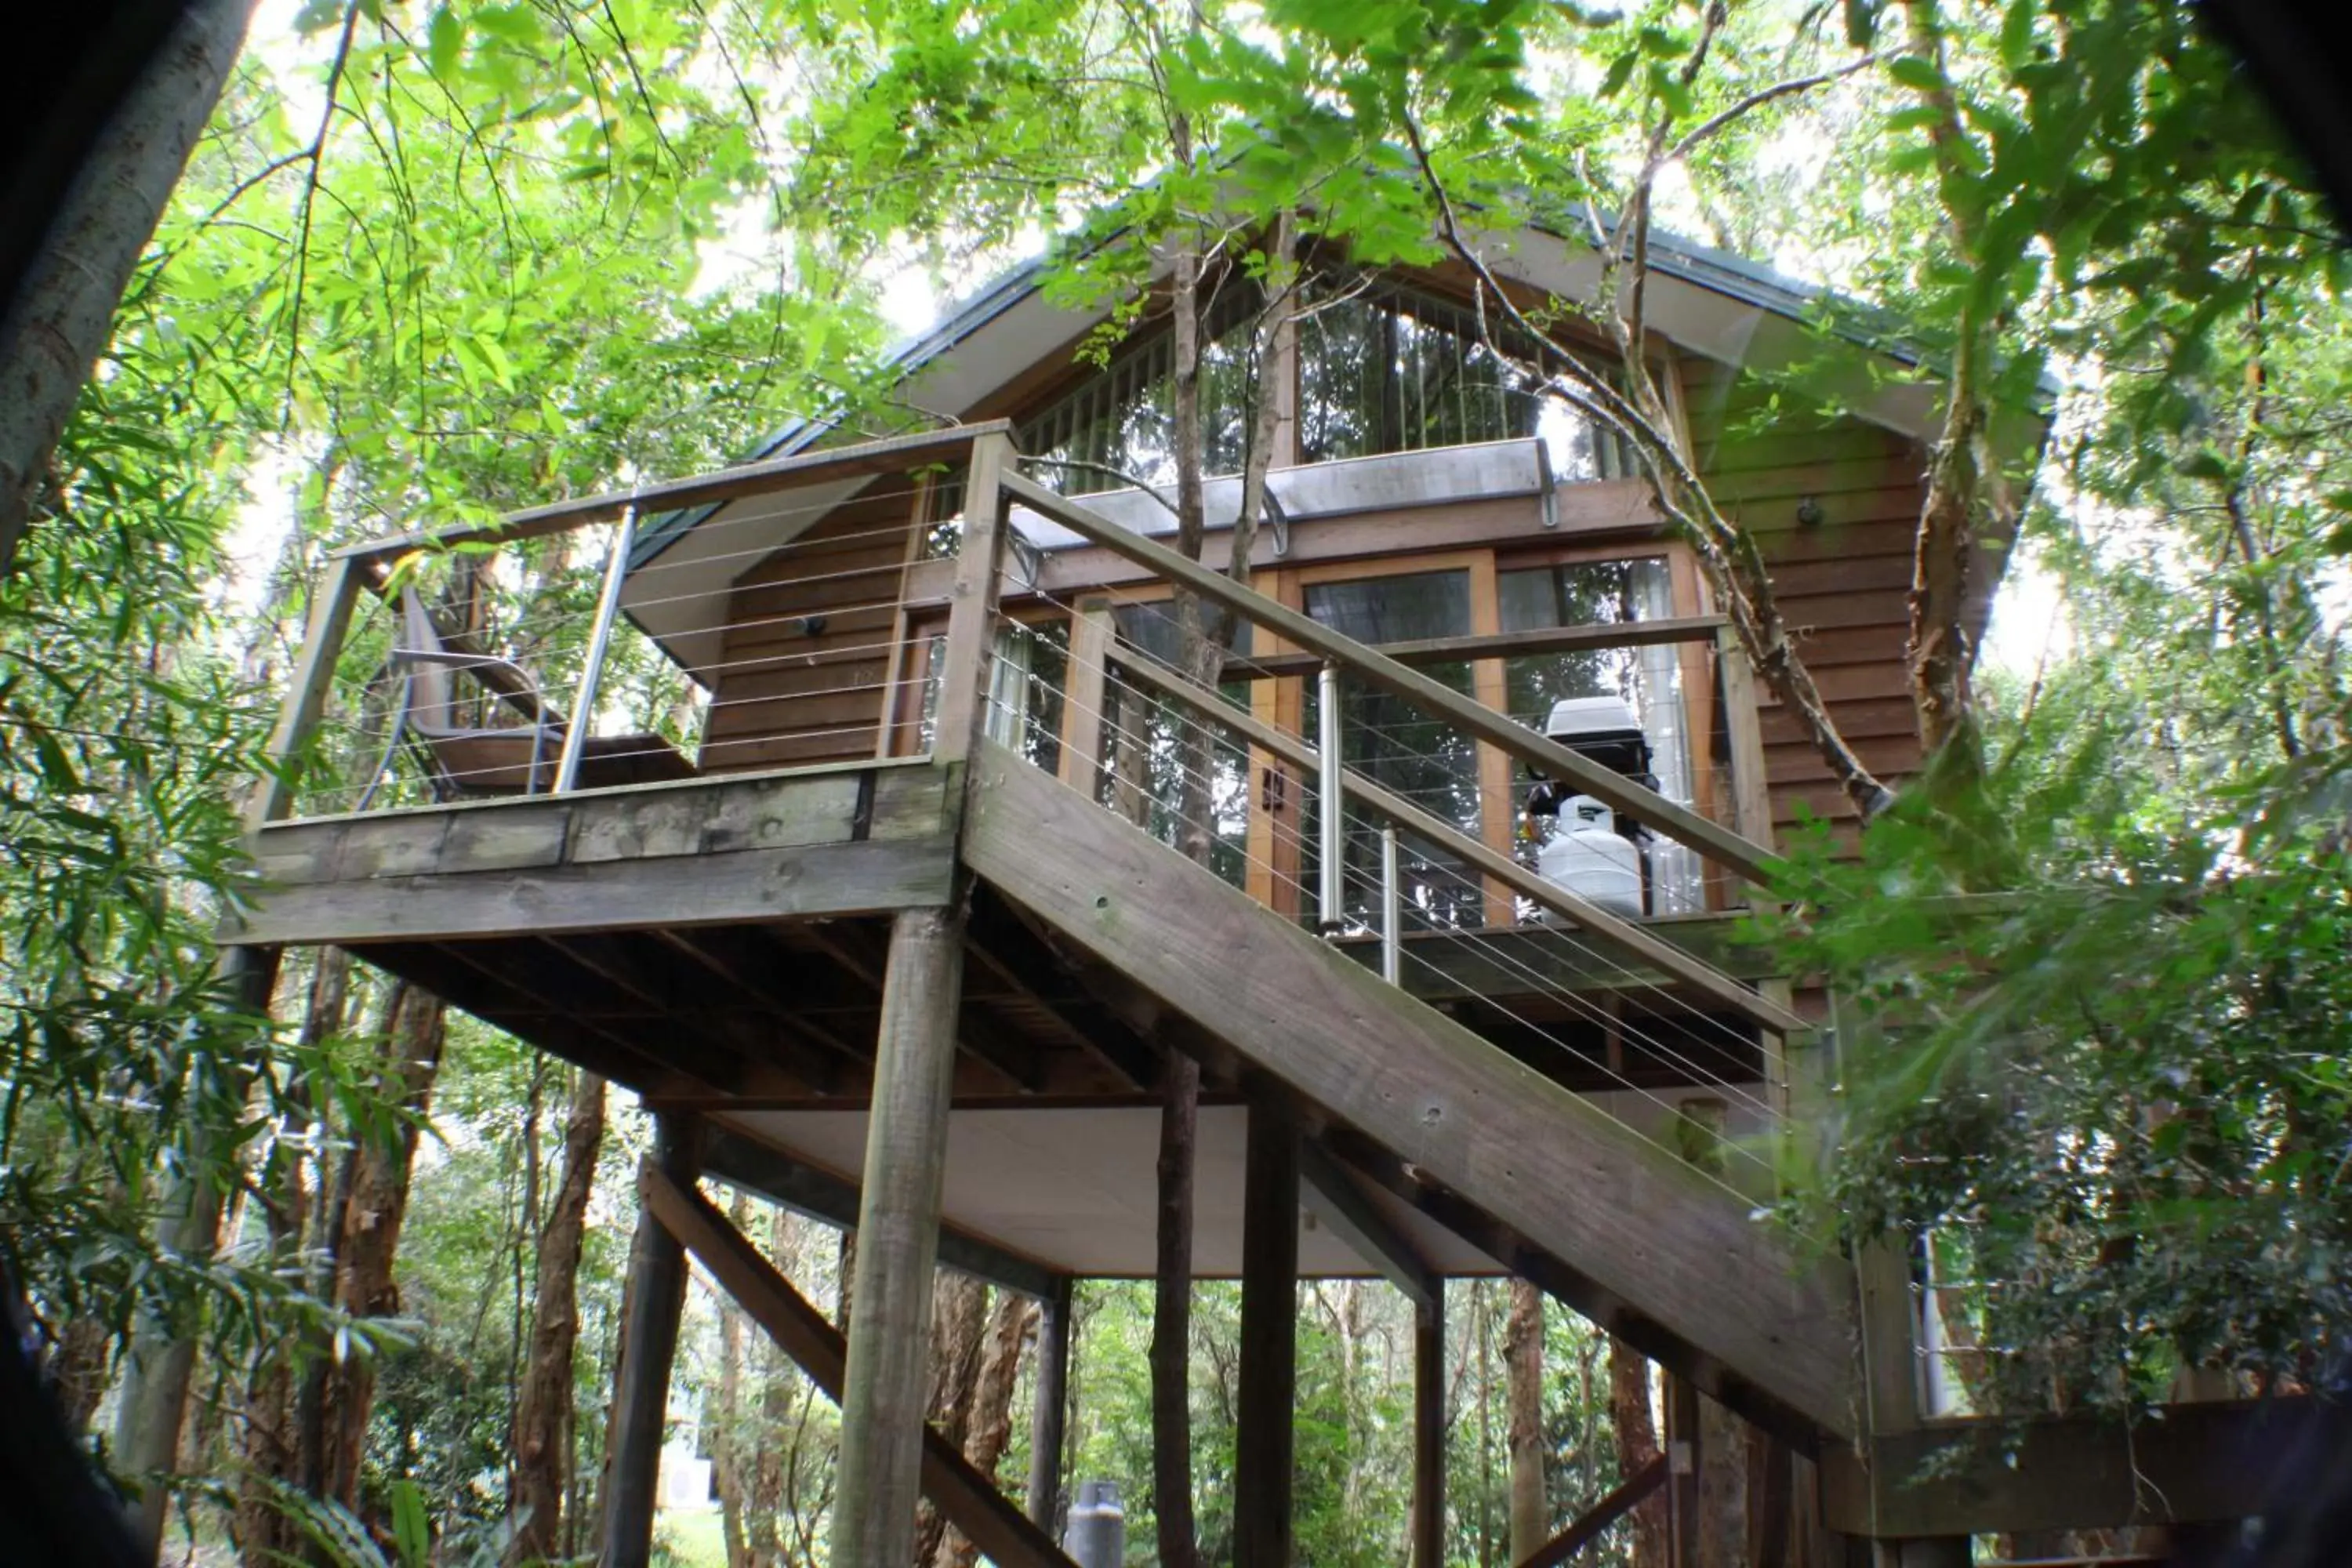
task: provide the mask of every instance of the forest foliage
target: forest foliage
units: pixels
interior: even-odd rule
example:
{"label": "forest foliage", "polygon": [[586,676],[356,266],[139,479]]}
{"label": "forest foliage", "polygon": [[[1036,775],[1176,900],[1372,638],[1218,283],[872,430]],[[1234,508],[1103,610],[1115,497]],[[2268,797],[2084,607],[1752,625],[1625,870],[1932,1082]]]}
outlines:
{"label": "forest foliage", "polygon": [[[1305,0],[1179,6],[1138,0],[309,3],[266,9],[54,459],[19,568],[0,588],[0,1247],[66,1405],[103,1461],[125,1348],[147,1321],[197,1336],[202,1371],[175,1487],[188,1539],[217,1544],[253,1492],[253,1394],[268,1365],[371,1367],[359,1483],[323,1499],[282,1478],[263,1489],[296,1531],[396,1561],[420,1517],[445,1561],[509,1550],[516,1407],[577,1072],[454,1012],[420,1089],[391,1048],[387,986],[364,970],[322,1021],[308,960],[281,974],[270,1020],[241,1012],[209,934],[252,889],[240,813],[326,551],[358,539],[724,464],[795,418],[871,434],[919,420],[888,382],[887,304],[909,290],[942,298],[1044,247],[1058,289],[1143,312],[1152,250],[1181,229],[1246,268],[1276,214],[1363,265],[1445,262],[1440,205],[1573,234],[1614,227],[1637,193],[1664,224],[1836,288],[1869,331],[1898,332],[1927,363],[1973,363],[1987,419],[2054,414],[2037,467],[1988,474],[1970,494],[1978,538],[2015,538],[2001,643],[1952,742],[1846,860],[1801,835],[1767,931],[1841,992],[1838,1154],[1785,1205],[1803,1229],[1927,1237],[1973,1408],[2145,1405],[2201,1371],[2267,1388],[2310,1386],[2342,1352],[2352,1171],[2344,618],[2352,530],[2351,343],[2337,226],[2229,58],[2195,30],[2189,6],[2107,0],[1564,6],[1499,0]],[[1401,1552],[1411,1310],[1383,1286],[1320,1283],[1301,1290],[1301,1555],[1314,1563],[1394,1562]],[[777,1562],[822,1562],[831,1412],[707,1295],[697,1294],[688,1387]],[[586,1550],[641,1118],[616,1100],[588,1199],[558,1555]],[[1134,1540],[1149,1540],[1149,1289],[1113,1283],[1082,1292],[1072,1473],[1125,1482]],[[1450,1357],[1455,1560],[1488,1563],[1506,1549],[1502,1288],[1456,1285]],[[1563,1520],[1619,1478],[1602,1338],[1555,1310],[1544,1407],[1552,1500]],[[358,1153],[406,1149],[393,1310],[341,1301],[322,1248]],[[1214,1561],[1231,1522],[1233,1294],[1202,1287],[1190,1341],[1199,1540]],[[541,668],[565,668],[598,563],[547,546],[500,568],[480,597]],[[763,1212],[749,1224],[821,1300],[839,1269],[829,1233]],[[191,1185],[226,1202],[219,1248],[181,1256],[160,1238]],[[677,719],[676,686],[649,662],[615,679],[646,724]],[[1025,1475],[1026,1384],[1010,1398],[1003,1477]],[[1780,388],[1792,403],[1824,392],[1801,366]]]}

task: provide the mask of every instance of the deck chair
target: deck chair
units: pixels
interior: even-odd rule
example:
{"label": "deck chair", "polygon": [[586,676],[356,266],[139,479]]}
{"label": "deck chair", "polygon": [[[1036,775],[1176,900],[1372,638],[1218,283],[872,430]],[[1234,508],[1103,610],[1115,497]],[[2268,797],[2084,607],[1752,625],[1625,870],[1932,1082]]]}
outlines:
{"label": "deck chair", "polygon": [[[437,798],[541,794],[552,789],[568,725],[562,716],[544,702],[530,675],[514,663],[443,634],[413,585],[401,592],[401,635],[390,658],[404,673],[404,694],[394,727],[394,745],[404,733],[423,746]],[[580,763],[577,785],[593,787],[691,778],[698,769],[665,739],[652,734],[589,737]],[[495,728],[468,725],[461,720],[453,676],[466,672],[523,721],[520,724]]]}

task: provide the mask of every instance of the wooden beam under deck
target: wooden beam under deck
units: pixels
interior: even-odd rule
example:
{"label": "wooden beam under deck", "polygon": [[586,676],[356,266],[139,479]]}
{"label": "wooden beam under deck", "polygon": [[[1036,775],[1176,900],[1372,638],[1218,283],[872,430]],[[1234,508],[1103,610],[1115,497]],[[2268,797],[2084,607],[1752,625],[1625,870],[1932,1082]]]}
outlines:
{"label": "wooden beam under deck", "polygon": [[217,939],[229,945],[433,941],[882,913],[944,903],[952,882],[954,813],[961,788],[955,772],[918,762],[688,781],[539,798],[469,803],[271,825],[255,834],[253,854],[270,888],[247,910],[225,921]]}

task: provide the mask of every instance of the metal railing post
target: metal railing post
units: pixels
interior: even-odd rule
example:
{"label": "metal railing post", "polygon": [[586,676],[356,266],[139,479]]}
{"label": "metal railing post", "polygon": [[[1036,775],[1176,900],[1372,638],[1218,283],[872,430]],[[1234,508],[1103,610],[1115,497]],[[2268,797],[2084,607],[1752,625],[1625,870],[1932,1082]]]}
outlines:
{"label": "metal railing post", "polygon": [[1339,669],[1336,662],[1327,661],[1321,668],[1318,690],[1320,874],[1318,919],[1326,932],[1339,931],[1344,922],[1343,865],[1343,772],[1339,710]]}
{"label": "metal railing post", "polygon": [[634,502],[624,509],[608,559],[594,626],[566,732],[554,783],[554,793],[563,794],[574,789],[593,720],[598,688],[634,542],[636,510]]}
{"label": "metal railing post", "polygon": [[1381,847],[1382,909],[1381,919],[1381,971],[1383,978],[1391,985],[1401,984],[1402,903],[1400,868],[1399,833],[1393,825],[1383,826]]}

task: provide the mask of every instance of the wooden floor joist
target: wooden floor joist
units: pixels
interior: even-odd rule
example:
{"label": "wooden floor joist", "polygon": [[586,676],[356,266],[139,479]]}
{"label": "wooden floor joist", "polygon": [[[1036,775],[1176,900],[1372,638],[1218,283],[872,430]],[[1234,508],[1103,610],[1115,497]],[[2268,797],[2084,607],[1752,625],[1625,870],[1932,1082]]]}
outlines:
{"label": "wooden floor joist", "polygon": [[[640,1178],[645,1205],[830,1399],[839,1402],[845,1373],[845,1344],[840,1332],[715,1208],[698,1194],[649,1169]],[[923,1424],[921,1471],[924,1494],[986,1557],[1006,1568],[1076,1568],[1052,1540],[928,1424]]]}

